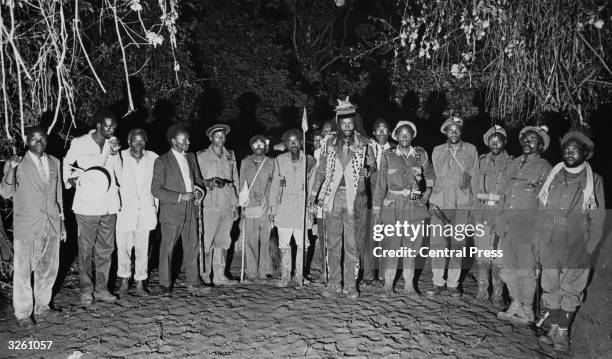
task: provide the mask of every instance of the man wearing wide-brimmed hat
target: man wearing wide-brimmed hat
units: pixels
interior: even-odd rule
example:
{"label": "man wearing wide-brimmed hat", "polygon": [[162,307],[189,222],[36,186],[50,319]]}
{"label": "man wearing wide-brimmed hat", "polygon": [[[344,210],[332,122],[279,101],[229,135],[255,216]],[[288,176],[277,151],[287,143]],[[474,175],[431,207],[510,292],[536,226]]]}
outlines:
{"label": "man wearing wide-brimmed hat", "polygon": [[[328,250],[329,274],[330,285],[322,295],[329,296],[343,292],[351,299],[356,299],[360,296],[356,286],[356,278],[359,271],[359,248],[362,244],[360,238],[366,234],[366,221],[367,199],[365,178],[369,175],[369,168],[376,168],[376,161],[367,137],[355,131],[356,119],[356,108],[348,99],[344,101],[339,101],[336,110],[336,119],[338,126],[338,133],[327,138],[323,147],[320,163],[312,190],[310,194],[309,203],[313,203],[316,196],[325,213],[326,221],[326,241]],[[344,264],[340,261],[344,251]]]}
{"label": "man wearing wide-brimmed hat", "polygon": [[[458,117],[451,116],[441,126],[440,131],[447,138],[445,143],[435,147],[432,153],[432,162],[436,178],[432,194],[429,201],[435,210],[431,221],[431,225],[465,225],[468,221],[468,212],[472,207],[477,191],[478,155],[475,146],[462,140],[463,126],[463,120]],[[427,295],[438,295],[443,291],[445,284],[451,297],[461,297],[462,293],[459,283],[461,268],[461,258],[454,256],[449,259],[446,281],[444,277],[447,257],[433,257],[431,261],[433,276],[433,287],[427,291]],[[447,239],[439,230],[431,234],[430,247],[434,250],[443,250],[448,248]],[[450,238],[450,250],[460,250],[465,247],[465,240],[461,238]]]}
{"label": "man wearing wide-brimmed hat", "polygon": [[510,307],[504,312],[498,312],[498,318],[521,324],[527,324],[534,321],[534,314],[532,306],[536,289],[536,261],[532,250],[533,232],[537,212],[538,202],[537,195],[551,167],[548,161],[541,157],[541,153],[548,148],[550,141],[547,127],[526,126],[520,132],[519,137],[523,154],[511,162],[507,175],[510,181],[506,190],[502,214],[496,218],[495,231],[500,237],[503,253],[500,276],[506,285],[512,301]]}
{"label": "man wearing wide-brimmed hat", "polygon": [[210,277],[213,273],[212,283],[216,285],[232,285],[237,283],[225,276],[227,251],[231,244],[230,232],[234,221],[238,219],[238,199],[237,192],[239,188],[239,180],[235,155],[233,151],[225,148],[226,137],[230,131],[230,127],[225,124],[216,124],[206,129],[206,134],[212,143],[206,150],[198,151],[197,160],[207,191],[202,203],[203,210],[204,252],[204,279],[205,283],[211,283]]}
{"label": "man wearing wide-brimmed hat", "polygon": [[262,135],[254,135],[249,142],[253,153],[242,160],[240,168],[240,200],[244,203],[240,203],[243,209],[243,219],[241,228],[246,239],[245,247],[246,275],[246,281],[270,279],[272,274],[272,264],[269,251],[271,223],[269,218],[270,210],[270,192],[275,166],[275,160],[265,155],[265,151],[267,138]]}
{"label": "man wearing wide-brimmed hat", "polygon": [[[373,198],[373,214],[374,222],[394,226],[398,223],[405,221],[414,225],[422,225],[424,220],[429,216],[426,206],[431,193],[434,182],[434,172],[426,152],[422,147],[412,146],[412,141],[417,133],[415,125],[409,121],[399,121],[392,133],[392,138],[399,143],[395,149],[390,148],[383,152],[377,174],[377,178]],[[402,248],[409,248],[416,251],[420,249],[422,238],[422,233],[418,231],[414,237],[395,235],[383,238],[381,244],[383,249],[392,250],[398,250]],[[384,272],[384,281],[383,296],[390,296],[393,292],[393,283],[397,272],[399,259],[395,257],[386,257],[381,260],[381,272]],[[402,266],[405,296],[419,297],[413,285],[415,262],[415,256],[405,256],[402,260]]]}
{"label": "man wearing wide-brimmed hat", "polygon": [[551,327],[546,336],[539,337],[541,343],[552,345],[555,351],[569,352],[569,330],[574,314],[583,301],[583,292],[587,285],[590,271],[590,258],[602,238],[605,215],[605,204],[603,180],[598,174],[594,173],[587,161],[593,154],[594,142],[582,133],[577,131],[570,131],[561,140],[563,162],[559,163],[551,170],[538,194],[539,204],[538,216],[535,227],[535,243],[538,250],[540,264],[542,269],[541,284],[543,290],[542,301],[549,314]]}
{"label": "man wearing wide-brimmed hat", "polygon": [[[505,129],[498,125],[494,125],[483,135],[483,141],[490,151],[479,157],[478,174],[478,187],[476,208],[472,212],[475,224],[484,226],[484,234],[480,236],[474,236],[474,243],[477,249],[485,251],[501,249],[499,238],[494,231],[495,217],[503,205],[504,195],[508,182],[507,172],[512,158],[505,150],[507,135]],[[502,294],[503,290],[503,283],[499,276],[501,265],[501,257],[478,256],[476,260],[478,264],[478,292],[475,299],[484,300],[489,300],[489,273],[491,273],[493,292],[491,299],[495,306],[501,306],[503,302]]]}

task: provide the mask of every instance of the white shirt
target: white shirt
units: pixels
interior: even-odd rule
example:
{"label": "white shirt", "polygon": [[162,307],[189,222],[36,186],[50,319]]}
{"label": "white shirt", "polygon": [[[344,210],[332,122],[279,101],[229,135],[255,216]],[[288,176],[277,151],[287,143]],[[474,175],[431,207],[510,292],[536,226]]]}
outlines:
{"label": "white shirt", "polygon": [[186,190],[186,192],[193,192],[193,188],[190,176],[189,167],[186,157],[185,153],[183,151],[182,153],[172,149],[172,152],[177,160],[179,165],[184,182]]}
{"label": "white shirt", "polygon": [[[48,158],[44,152],[40,158],[31,151],[27,151],[32,160],[35,164],[41,176],[41,179],[44,179],[43,183],[44,182],[48,181],[49,177],[49,165]],[[42,166],[41,168],[41,164],[42,162]]]}
{"label": "white shirt", "polygon": [[63,180],[67,189],[72,187],[68,180],[79,176],[81,172],[73,170],[70,166],[75,164],[82,169],[88,169],[95,166],[102,166],[107,170],[111,177],[111,183],[109,188],[101,199],[92,200],[92,193],[85,193],[84,187],[77,187],[72,207],[74,213],[82,215],[92,215],[96,216],[110,214],[116,214],[119,209],[119,196],[116,181],[117,175],[121,173],[121,163],[118,155],[110,155],[110,142],[106,140],[101,152],[99,146],[94,140],[92,136],[95,130],[92,130],[87,134],[76,138],[71,141],[70,147],[63,161]]}

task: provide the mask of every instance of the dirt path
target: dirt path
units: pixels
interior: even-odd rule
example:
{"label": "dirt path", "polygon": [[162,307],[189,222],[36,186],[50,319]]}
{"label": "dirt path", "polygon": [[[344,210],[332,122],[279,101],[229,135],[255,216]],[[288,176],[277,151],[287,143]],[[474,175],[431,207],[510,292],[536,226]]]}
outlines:
{"label": "dirt path", "polygon": [[[443,297],[433,299],[409,300],[399,294],[389,299],[379,297],[380,288],[366,286],[359,301],[354,302],[343,297],[326,299],[320,295],[321,285],[279,289],[268,285],[242,286],[214,288],[208,296],[191,298],[182,286],[175,288],[172,298],[162,298],[155,294],[143,300],[130,295],[122,300],[122,306],[99,303],[88,309],[78,307],[78,278],[71,273],[56,298],[56,304],[63,308],[64,325],[44,324],[25,332],[16,327],[9,308],[2,311],[0,323],[0,358],[24,357],[65,358],[77,351],[83,354],[80,358],[116,357],[143,358],[182,357],[300,357],[319,358],[345,356],[399,358],[477,358],[488,357],[527,358],[548,357],[539,351],[537,340],[529,328],[500,323],[489,305],[472,303],[469,294],[460,300]],[[51,350],[7,351],[7,340],[54,340]],[[475,293],[474,282],[466,278],[467,293]],[[155,276],[150,287],[155,288]]]}

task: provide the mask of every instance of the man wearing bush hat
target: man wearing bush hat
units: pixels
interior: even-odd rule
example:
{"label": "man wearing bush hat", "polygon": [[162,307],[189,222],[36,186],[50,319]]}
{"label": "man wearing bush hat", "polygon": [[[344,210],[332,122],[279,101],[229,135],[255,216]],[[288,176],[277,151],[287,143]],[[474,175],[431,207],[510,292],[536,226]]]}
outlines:
{"label": "man wearing bush hat", "polygon": [[500,276],[506,285],[512,301],[510,307],[504,312],[498,312],[498,318],[521,324],[527,324],[534,321],[534,313],[532,307],[536,289],[536,261],[532,250],[533,232],[538,205],[537,195],[551,167],[548,161],[541,157],[541,153],[548,147],[550,140],[547,127],[527,126],[520,131],[519,139],[522,146],[522,155],[511,162],[507,175],[509,182],[504,195],[505,199],[501,215],[496,218],[495,231],[500,237],[503,253]]}
{"label": "man wearing bush hat", "polygon": [[[477,190],[478,156],[475,146],[462,140],[463,122],[461,118],[452,116],[445,121],[440,130],[446,137],[445,143],[435,147],[432,153],[432,162],[435,174],[435,183],[429,202],[435,213],[431,220],[431,225],[466,224],[468,220],[468,211],[472,207]],[[449,259],[447,279],[444,279],[446,257],[432,257],[433,286],[426,294],[433,296],[441,294],[446,284],[449,295],[456,298],[461,297],[462,293],[459,284],[461,269],[461,258],[453,257]],[[442,250],[448,248],[447,237],[438,232],[431,236],[431,249]],[[465,245],[465,240],[451,237],[450,244],[453,250],[461,250]]]}
{"label": "man wearing bush hat", "polygon": [[230,131],[230,127],[225,124],[215,124],[205,131],[212,144],[206,150],[198,151],[197,160],[207,191],[202,203],[203,210],[204,252],[204,283],[211,284],[210,275],[214,271],[212,283],[216,285],[231,285],[236,283],[225,276],[226,260],[227,251],[231,244],[230,232],[234,221],[238,218],[238,198],[237,193],[239,186],[239,181],[235,155],[232,151],[225,148],[226,137]]}
{"label": "man wearing bush hat", "polygon": [[[494,125],[483,135],[483,141],[491,151],[479,157],[478,187],[476,208],[472,212],[475,223],[484,227],[484,236],[474,236],[474,244],[480,250],[494,250],[501,249],[499,238],[494,231],[495,218],[498,211],[502,208],[505,190],[508,183],[507,173],[512,157],[506,152],[505,147],[507,139],[506,131],[500,125]],[[499,275],[501,267],[501,259],[483,256],[478,256],[477,260],[478,264],[478,292],[475,299],[482,300],[489,299],[488,289],[489,285],[489,273],[490,271],[493,287],[493,293],[491,300],[496,307],[503,305],[503,283]]]}
{"label": "man wearing bush hat", "polygon": [[569,352],[569,338],[568,331],[574,315],[583,300],[583,294],[588,282],[590,267],[590,258],[602,238],[605,216],[605,204],[603,180],[598,174],[594,173],[587,161],[593,154],[594,143],[582,132],[570,131],[561,140],[561,145],[563,161],[557,164],[550,172],[538,194],[539,208],[534,232],[536,245],[542,270],[541,285],[543,290],[542,301],[549,314],[551,328],[547,334],[540,337],[540,342],[553,346],[554,351]]}

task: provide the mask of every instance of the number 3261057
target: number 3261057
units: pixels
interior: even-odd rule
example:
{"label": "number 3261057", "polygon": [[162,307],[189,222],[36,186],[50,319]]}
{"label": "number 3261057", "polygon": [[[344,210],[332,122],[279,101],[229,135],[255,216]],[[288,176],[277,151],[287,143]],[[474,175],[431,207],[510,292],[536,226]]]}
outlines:
{"label": "number 3261057", "polygon": [[43,341],[37,340],[18,341],[9,340],[8,343],[8,350],[47,350],[51,348],[53,341],[49,340],[41,340]]}

